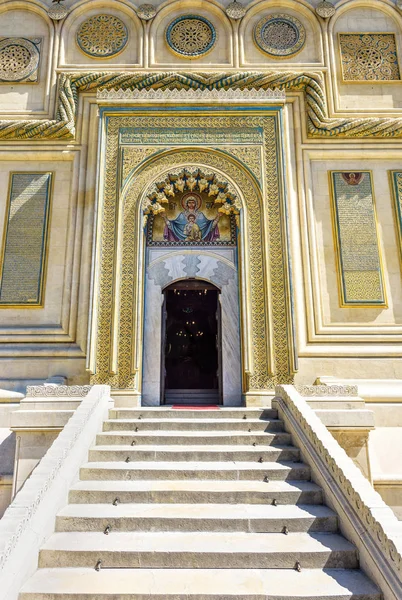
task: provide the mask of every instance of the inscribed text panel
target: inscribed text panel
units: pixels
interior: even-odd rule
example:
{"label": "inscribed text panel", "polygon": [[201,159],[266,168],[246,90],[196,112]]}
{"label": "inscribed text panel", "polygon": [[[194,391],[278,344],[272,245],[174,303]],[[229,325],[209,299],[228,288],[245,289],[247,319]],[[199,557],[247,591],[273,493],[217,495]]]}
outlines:
{"label": "inscribed text panel", "polygon": [[375,209],[372,185],[371,172],[345,172],[331,171],[330,175],[331,181],[333,218],[341,301],[341,306],[385,306],[386,303],[378,241]]}
{"label": "inscribed text panel", "polygon": [[11,173],[9,191],[8,210],[5,235],[3,245],[3,257],[0,290],[0,305],[23,305],[38,306],[42,304],[44,271],[45,271],[46,249],[52,173]]}

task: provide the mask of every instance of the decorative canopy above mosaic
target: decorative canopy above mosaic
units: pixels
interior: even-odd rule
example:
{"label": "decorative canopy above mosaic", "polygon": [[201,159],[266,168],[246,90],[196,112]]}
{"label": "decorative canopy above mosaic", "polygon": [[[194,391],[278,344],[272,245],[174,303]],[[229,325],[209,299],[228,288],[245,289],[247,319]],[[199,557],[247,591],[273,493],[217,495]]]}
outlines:
{"label": "decorative canopy above mosaic", "polygon": [[0,39],[0,81],[5,82],[36,82],[38,79],[38,70],[40,58],[40,52],[41,38],[30,39],[24,38],[12,37],[10,38],[4,38]]}
{"label": "decorative canopy above mosaic", "polygon": [[236,224],[239,225],[238,218],[241,206],[235,192],[227,182],[220,181],[214,173],[205,173],[198,169],[191,171],[187,169],[179,169],[173,171],[162,181],[155,183],[147,194],[143,202],[143,211],[146,217],[151,215],[148,223],[147,240],[149,245],[179,245],[183,244],[202,245],[234,245],[236,241]]}
{"label": "decorative canopy above mosaic", "polygon": [[114,56],[122,51],[126,45],[128,40],[128,32],[126,26],[120,19],[115,16],[107,14],[100,14],[91,17],[82,23],[77,32],[76,39],[78,45],[82,52],[91,57],[104,58]]}
{"label": "decorative canopy above mosaic", "polygon": [[168,26],[166,30],[166,41],[169,47],[174,53],[184,57],[190,58],[202,56],[211,51],[216,41],[216,30],[210,21],[203,17],[198,15],[183,15],[173,20]]}
{"label": "decorative canopy above mosaic", "polygon": [[254,29],[254,40],[259,49],[273,57],[282,58],[292,56],[299,52],[304,46],[306,37],[305,29],[301,22],[293,16],[286,14],[271,14],[258,21]]}

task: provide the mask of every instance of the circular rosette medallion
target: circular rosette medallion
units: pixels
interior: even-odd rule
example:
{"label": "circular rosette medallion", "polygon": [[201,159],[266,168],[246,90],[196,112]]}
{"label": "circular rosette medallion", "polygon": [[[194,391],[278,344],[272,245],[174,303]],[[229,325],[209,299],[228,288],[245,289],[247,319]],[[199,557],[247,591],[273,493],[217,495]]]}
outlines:
{"label": "circular rosette medallion", "polygon": [[166,41],[169,47],[174,53],[183,57],[190,58],[200,57],[211,51],[216,41],[216,32],[214,26],[208,20],[203,17],[195,15],[186,15],[174,19],[168,26],[166,30]]}
{"label": "circular rosette medallion", "polygon": [[91,17],[82,23],[77,32],[76,37],[77,43],[82,52],[91,57],[102,58],[113,56],[121,52],[127,44],[128,34],[125,24],[118,18],[112,15],[106,14],[100,14]]}
{"label": "circular rosette medallion", "polygon": [[273,14],[264,17],[258,21],[254,29],[254,40],[259,49],[273,57],[278,58],[284,58],[295,55],[304,47],[306,35],[305,29],[301,22],[293,16],[286,14]]}
{"label": "circular rosette medallion", "polygon": [[22,81],[27,79],[38,69],[40,55],[37,46],[30,40],[23,38],[7,38],[0,41],[0,80],[14,82]]}

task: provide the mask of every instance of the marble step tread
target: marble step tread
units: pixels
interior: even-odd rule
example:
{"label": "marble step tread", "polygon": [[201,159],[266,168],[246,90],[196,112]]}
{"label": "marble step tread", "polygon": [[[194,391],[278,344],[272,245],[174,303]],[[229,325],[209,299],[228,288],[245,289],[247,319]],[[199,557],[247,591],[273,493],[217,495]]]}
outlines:
{"label": "marble step tread", "polygon": [[178,445],[162,445],[156,444],[152,447],[138,444],[131,445],[96,445],[89,450],[89,461],[124,461],[128,456],[130,460],[165,461],[247,461],[259,461],[274,461],[279,459],[291,461],[299,459],[300,453],[299,449],[293,446],[264,446],[220,445],[188,445],[184,446]]}
{"label": "marble step tread", "polygon": [[222,461],[206,462],[192,461],[184,462],[180,461],[152,462],[104,462],[88,462],[80,468],[80,479],[183,479],[201,479],[262,480],[266,477],[270,479],[305,479],[310,479],[310,469],[305,463],[267,462],[262,463],[243,461],[234,461],[230,462]]}
{"label": "marble step tread", "polygon": [[98,532],[63,532],[54,534],[43,544],[39,557],[39,567],[92,567],[100,559],[104,567],[139,568],[167,567],[176,568],[214,568],[218,563],[221,568],[292,568],[297,560],[304,568],[358,568],[357,552],[354,546],[340,535],[333,533],[290,533],[286,535],[278,533],[210,532],[113,532],[108,535]]}
{"label": "marble step tread", "polygon": [[220,408],[212,410],[204,409],[200,410],[182,409],[173,409],[169,407],[161,409],[160,407],[155,409],[123,408],[114,408],[109,410],[109,414],[110,418],[131,419],[139,420],[144,419],[204,419],[210,418],[214,419],[227,418],[241,419],[260,418],[277,418],[279,412],[275,409],[253,408],[240,408],[236,409],[230,408]]}
{"label": "marble step tread", "polygon": [[103,428],[104,431],[113,430],[126,430],[135,431],[136,427],[140,431],[148,431],[173,430],[177,431],[188,430],[204,430],[208,431],[219,430],[230,430],[232,433],[234,429],[241,431],[255,430],[262,431],[284,431],[284,426],[283,421],[278,419],[234,419],[226,418],[224,419],[178,418],[170,419],[144,419],[140,420],[126,419],[109,419],[104,421]]}
{"label": "marble step tread", "polygon": [[337,515],[329,508],[321,505],[282,505],[276,506],[264,504],[238,504],[234,505],[226,504],[120,504],[116,506],[109,504],[70,504],[59,512],[56,519],[56,531],[104,531],[108,525],[112,532],[119,531],[240,531],[282,533],[285,526],[291,532],[313,531],[318,532],[336,532],[338,525]]}
{"label": "marble step tread", "polygon": [[251,446],[254,443],[261,445],[290,445],[292,439],[290,434],[285,432],[272,432],[224,431],[168,431],[110,431],[101,433],[97,435],[97,443],[102,445],[119,444],[130,444],[134,439],[138,444],[185,445],[247,445]]}
{"label": "marble step tread", "polygon": [[190,503],[225,503],[225,505],[245,503],[270,504],[275,498],[279,505],[300,503],[317,504],[322,504],[322,489],[311,481],[287,481],[273,480],[269,482],[240,480],[192,480],[188,479],[176,480],[169,480],[133,480],[129,481],[97,480],[86,480],[77,482],[70,490],[69,499],[70,503],[98,503],[112,503],[117,496],[121,503],[176,503],[180,505]]}
{"label": "marble step tread", "polygon": [[185,600],[268,600],[340,600],[381,600],[381,592],[360,570],[324,569],[326,570],[304,569],[300,572],[292,570],[274,569],[147,569],[101,570],[97,573],[94,569],[76,568],[65,569],[56,568],[52,569],[39,569],[24,586],[18,600],[117,600]]}

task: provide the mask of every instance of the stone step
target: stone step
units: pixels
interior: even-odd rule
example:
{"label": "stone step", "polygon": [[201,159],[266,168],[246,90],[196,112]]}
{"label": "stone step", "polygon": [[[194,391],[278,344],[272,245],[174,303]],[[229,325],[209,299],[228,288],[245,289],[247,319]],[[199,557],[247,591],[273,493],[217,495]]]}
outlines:
{"label": "stone step", "polygon": [[165,431],[169,430],[180,431],[229,431],[233,432],[233,430],[262,432],[265,431],[284,431],[283,421],[276,419],[204,419],[174,418],[176,419],[142,419],[141,421],[129,419],[118,419],[106,420],[103,425],[103,431],[158,431],[160,430]]}
{"label": "stone step", "polygon": [[292,441],[291,435],[283,432],[271,433],[265,432],[261,433],[257,432],[239,431],[216,431],[212,432],[204,431],[143,431],[136,432],[110,431],[99,434],[96,439],[96,443],[100,445],[131,445],[132,441],[136,441],[139,445],[190,445],[194,444],[211,445],[247,445],[251,446],[255,443],[257,445],[265,445],[275,444],[276,446],[285,445],[291,445]]}
{"label": "stone step", "polygon": [[221,568],[239,568],[292,569],[297,560],[303,568],[339,568],[354,569],[358,567],[356,548],[340,535],[329,533],[290,533],[286,535],[281,533],[199,532],[195,535],[191,532],[125,532],[105,534],[92,532],[78,533],[54,533],[43,545],[39,555],[39,568],[72,567],[94,567],[100,559],[104,568],[176,568],[181,569],[196,568],[213,569],[217,564]]}
{"label": "stone step", "polygon": [[197,409],[193,410],[186,408],[174,409],[170,407],[162,408],[156,407],[151,409],[145,408],[114,408],[109,410],[109,418],[140,420],[145,419],[230,419],[240,419],[244,420],[266,418],[277,419],[278,413],[276,409],[260,408],[221,408],[209,410],[207,409]]}
{"label": "stone step", "polygon": [[78,568],[63,569],[39,569],[26,584],[19,596],[19,600],[170,600],[281,600],[381,600],[381,592],[360,571],[336,569],[303,569],[300,573],[294,570],[270,569],[128,569],[121,570],[109,569],[101,569],[98,573],[93,569]]}
{"label": "stone step", "polygon": [[89,461],[107,462],[126,461],[127,457],[131,461],[156,461],[160,462],[169,461],[211,461],[225,461],[274,462],[279,460],[288,461],[298,461],[300,457],[300,450],[292,446],[278,448],[271,446],[222,446],[189,445],[184,447],[177,445],[145,446],[135,445],[135,447],[128,445],[119,447],[115,445],[109,446],[94,446],[89,452]]}
{"label": "stone step", "polygon": [[270,480],[310,480],[310,468],[302,463],[291,463],[266,462],[261,464],[257,462],[215,462],[211,463],[205,462],[158,462],[91,462],[84,465],[80,470],[80,479],[85,480],[119,480],[160,479],[168,480],[187,479],[228,480],[262,480],[266,477]]}
{"label": "stone step", "polygon": [[109,504],[71,504],[60,511],[56,519],[56,532],[83,532],[87,531],[104,532],[107,527],[111,528],[111,533],[125,531],[184,531],[188,532],[211,531],[226,531],[265,533],[283,533],[285,526],[289,532],[336,532],[338,525],[336,514],[326,506],[258,505],[241,504],[237,505],[225,504],[120,504],[116,506]]}
{"label": "stone step", "polygon": [[202,503],[235,504],[271,504],[274,499],[280,505],[304,504],[314,505],[322,505],[323,497],[321,488],[310,481],[271,481],[267,483],[260,481],[252,481],[170,480],[106,481],[78,481],[69,492],[69,503],[86,504],[112,503],[117,497],[121,503],[152,504],[198,504]]}

